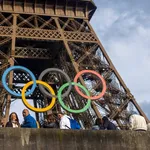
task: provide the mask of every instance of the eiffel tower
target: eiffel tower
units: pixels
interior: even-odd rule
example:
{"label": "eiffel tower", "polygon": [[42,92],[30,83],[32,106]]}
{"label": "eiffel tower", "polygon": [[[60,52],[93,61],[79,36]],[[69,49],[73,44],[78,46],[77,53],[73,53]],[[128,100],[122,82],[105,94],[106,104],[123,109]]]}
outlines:
{"label": "eiffel tower", "polygon": [[[0,3],[0,72],[1,76],[6,69],[10,66],[19,65],[26,67],[32,71],[37,78],[44,69],[51,68],[58,68],[63,70],[68,74],[72,81],[78,72],[85,69],[94,70],[102,75],[106,82],[107,90],[103,98],[93,101],[92,101],[90,109],[83,113],[77,114],[72,114],[74,118],[76,118],[84,128],[89,129],[93,124],[96,117],[101,117],[105,115],[109,116],[110,119],[114,120],[121,129],[125,129],[127,125],[127,118],[124,112],[127,110],[129,111],[136,110],[145,118],[148,123],[148,119],[140,107],[115,68],[112,62],[93,29],[90,23],[90,20],[96,10],[96,6],[92,0],[12,0],[1,0]],[[30,79],[29,75],[16,69],[14,72],[10,72],[8,80],[9,87],[13,89],[16,93],[21,93],[21,85],[27,83]],[[1,82],[0,87],[0,119],[5,116],[8,119],[11,103],[17,99],[6,92]],[[80,96],[72,89],[72,92],[64,100],[69,107],[73,109],[78,109],[83,107],[87,101],[87,100]],[[28,99],[32,99],[35,107],[44,107],[51,101],[43,95],[38,88],[34,92]],[[80,80],[83,85],[86,77],[94,81],[96,85],[92,87],[95,92],[100,92],[102,85],[100,81],[91,76],[82,76]],[[36,119],[40,121],[46,117],[47,112],[43,113],[36,113]],[[61,108],[57,101],[55,105],[51,112],[55,112]],[[57,75],[61,85],[64,83],[62,77]],[[49,81],[51,75],[47,75],[44,81]]]}

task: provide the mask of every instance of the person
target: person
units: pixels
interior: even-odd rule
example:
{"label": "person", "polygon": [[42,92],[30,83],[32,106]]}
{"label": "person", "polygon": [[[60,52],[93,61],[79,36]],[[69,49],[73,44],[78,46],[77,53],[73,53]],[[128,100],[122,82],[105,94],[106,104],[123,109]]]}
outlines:
{"label": "person", "polygon": [[144,117],[140,115],[135,112],[131,112],[131,114],[129,116],[129,128],[130,130],[139,131],[147,131],[147,126],[146,121]]}
{"label": "person", "polygon": [[59,123],[58,123],[53,115],[54,114],[49,114],[47,118],[47,121],[46,119],[43,125],[43,128],[59,128]]}
{"label": "person", "polygon": [[105,115],[102,119],[103,128],[107,130],[117,130],[117,127],[114,125],[116,124],[114,124],[110,121],[109,120]]}
{"label": "person", "polygon": [[98,118],[95,120],[95,124],[92,128],[92,130],[104,130],[104,128],[103,124],[102,119]]}
{"label": "person", "polygon": [[148,123],[147,126],[147,130],[150,131],[150,123]]}
{"label": "person", "polygon": [[58,112],[59,125],[60,129],[71,129],[70,120],[69,121],[69,116],[65,115],[65,114],[60,112],[59,114]]}
{"label": "person", "polygon": [[0,127],[5,127],[5,123],[6,119],[5,117],[3,118],[2,118],[0,123]]}
{"label": "person", "polygon": [[37,128],[37,124],[35,119],[30,115],[28,110],[26,109],[24,109],[22,113],[24,118],[24,121],[22,125],[20,126],[23,128]]}
{"label": "person", "polygon": [[14,112],[12,112],[9,116],[9,121],[7,122],[5,127],[11,127],[16,128],[20,127],[20,125],[18,117],[16,113]]}

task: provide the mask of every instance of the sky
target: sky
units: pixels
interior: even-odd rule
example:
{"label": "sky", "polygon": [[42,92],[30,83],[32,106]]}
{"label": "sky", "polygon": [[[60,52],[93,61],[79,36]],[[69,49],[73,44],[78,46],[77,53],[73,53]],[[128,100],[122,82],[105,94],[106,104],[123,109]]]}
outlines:
{"label": "sky", "polygon": [[[92,18],[91,23],[106,51],[110,57],[113,63],[121,76],[129,89],[136,99],[138,103],[150,120],[150,83],[149,79],[150,75],[150,53],[149,49],[150,45],[150,10],[149,8],[150,4],[150,0],[93,0],[97,6],[97,10]],[[11,104],[11,108],[10,112],[16,111],[16,107],[21,123],[23,121],[22,114],[22,109],[27,107],[23,105],[21,100],[17,100]],[[34,114],[32,111],[31,113],[33,116]]]}
{"label": "sky", "polygon": [[[20,124],[22,124],[24,120],[22,114],[23,109],[28,109],[30,113],[30,115],[32,115],[36,120],[35,115],[35,113],[27,108],[23,103],[21,99],[17,99],[17,100],[11,103],[10,112],[11,113],[12,112],[16,112],[18,116]],[[27,100],[29,104],[31,104],[33,107],[33,101],[31,100]]]}
{"label": "sky", "polygon": [[105,49],[122,78],[129,89],[134,96],[138,103],[149,119],[150,119],[150,79],[149,81],[150,75],[150,49],[149,51],[150,45],[150,10],[149,8],[150,4],[150,0],[94,0],[97,7],[97,9],[91,21],[91,23]]}

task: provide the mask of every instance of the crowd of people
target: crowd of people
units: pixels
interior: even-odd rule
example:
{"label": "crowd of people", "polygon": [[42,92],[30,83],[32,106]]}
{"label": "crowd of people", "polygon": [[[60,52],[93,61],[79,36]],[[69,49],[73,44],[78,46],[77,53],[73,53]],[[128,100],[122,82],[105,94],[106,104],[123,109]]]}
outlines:
{"label": "crowd of people", "polygon": [[[26,128],[39,128],[40,126],[38,122],[31,116],[28,109],[24,109],[22,112],[22,113],[24,120],[22,124],[20,124],[18,116],[15,112],[12,112],[9,116],[9,120],[6,124],[5,126],[5,123],[2,119],[1,123],[1,127],[8,127],[19,128],[17,127]],[[70,117],[60,112],[57,115],[57,119],[53,114],[49,114],[47,117],[47,119],[45,119],[43,125],[40,127],[47,128],[54,128],[67,129],[71,129],[71,126]]]}
{"label": "crowd of people", "polygon": [[[148,123],[147,125],[145,118],[142,116],[133,111],[132,113],[127,112],[126,115],[128,123],[128,127],[127,125],[126,128],[127,130],[140,131],[146,131],[150,129],[150,124]],[[95,130],[117,130],[120,128],[117,128],[115,124],[110,121],[108,117],[104,116],[106,117],[101,118],[103,119],[98,118],[96,119],[95,124],[92,129]]]}
{"label": "crowd of people", "polygon": [[[12,112],[9,117],[9,121],[5,125],[3,121],[2,120],[1,125],[2,127],[6,127],[19,128],[17,127],[26,128],[40,128],[38,127],[47,128],[54,128],[59,129],[57,128],[64,129],[80,129],[80,125],[75,121],[71,121],[72,119],[68,116],[65,114],[61,112],[57,113],[57,117],[52,114],[47,115],[47,119],[45,119],[43,124],[41,127],[39,124],[30,114],[28,109],[24,109],[22,112],[22,113],[24,120],[22,124],[20,124],[18,116],[15,112]],[[150,125],[148,124],[147,126],[147,124],[144,117],[134,112],[135,113],[126,114],[129,124],[128,128],[129,130],[140,131],[147,131],[147,130]],[[94,130],[118,130],[117,126],[114,123],[110,121],[108,117],[104,116],[103,118],[97,118],[95,121],[95,123],[91,129]]]}

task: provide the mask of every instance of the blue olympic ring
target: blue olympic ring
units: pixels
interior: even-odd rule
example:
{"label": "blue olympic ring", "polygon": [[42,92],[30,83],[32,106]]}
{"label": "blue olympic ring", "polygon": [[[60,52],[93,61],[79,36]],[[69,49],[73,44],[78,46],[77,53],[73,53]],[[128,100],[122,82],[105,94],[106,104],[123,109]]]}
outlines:
{"label": "blue olympic ring", "polygon": [[8,86],[6,82],[6,79],[7,75],[10,71],[18,69],[23,71],[29,73],[30,77],[31,76],[33,83],[31,90],[24,95],[26,96],[30,96],[28,95],[32,94],[36,87],[36,79],[34,75],[30,70],[25,67],[21,66],[11,66],[13,67],[9,67],[8,70],[7,68],[3,74],[2,79],[2,83],[7,92],[8,92],[12,95],[16,96],[17,97],[22,97],[22,95],[11,90]]}

